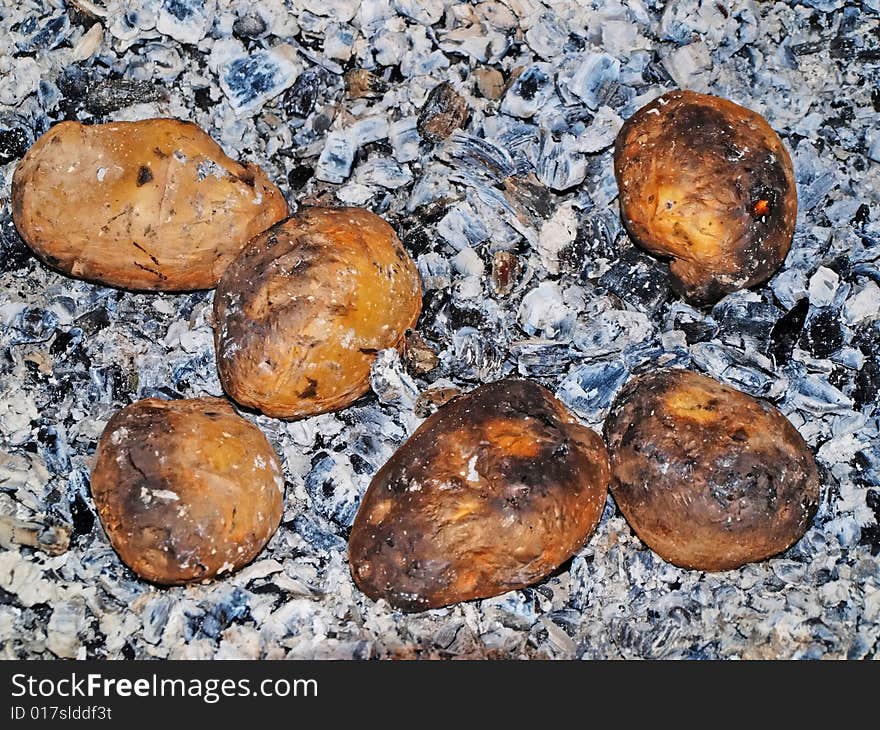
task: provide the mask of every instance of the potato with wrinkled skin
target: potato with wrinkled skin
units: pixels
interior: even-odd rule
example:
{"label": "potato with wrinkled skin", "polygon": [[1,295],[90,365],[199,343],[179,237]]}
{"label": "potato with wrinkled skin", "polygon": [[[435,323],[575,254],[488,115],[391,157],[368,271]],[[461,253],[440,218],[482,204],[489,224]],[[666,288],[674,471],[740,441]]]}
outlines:
{"label": "potato with wrinkled skin", "polygon": [[812,452],[792,424],[774,406],[693,371],[659,370],[633,379],[618,395],[605,422],[605,437],[611,461],[612,477],[611,492],[622,513],[641,540],[665,560],[681,567],[710,571],[728,570],[776,555],[794,544],[806,531],[818,506],[819,474]]}
{"label": "potato with wrinkled skin", "polygon": [[635,113],[622,127],[615,143],[614,162],[622,219],[627,231],[640,246],[655,254],[669,258],[673,288],[696,305],[710,305],[729,292],[759,284],[769,278],[783,262],[790,248],[797,211],[797,195],[791,159],[781,140],[761,115],[727,100],[690,91],[675,91],[662,95]]}
{"label": "potato with wrinkled skin", "polygon": [[213,288],[226,267],[248,240],[288,215],[287,203],[280,191],[257,165],[235,163],[198,125],[173,119],[152,119],[141,121],[86,125],[68,120],[52,127],[28,151],[15,170],[12,188],[13,219],[20,235],[41,260],[66,274],[124,289],[156,291],[183,291]]}
{"label": "potato with wrinkled skin", "polygon": [[255,238],[228,268],[218,286],[214,299],[216,352],[220,378],[226,392],[239,403],[275,417],[295,419],[349,406],[369,389],[370,368],[378,350],[402,347],[406,331],[415,325],[421,309],[421,284],[415,265],[389,224],[370,211],[354,208],[309,208]]}
{"label": "potato with wrinkled skin", "polygon": [[578,551],[598,524],[605,504],[609,475],[606,449],[599,435],[579,423],[552,394],[531,380],[502,380],[482,386],[446,404],[422,424],[375,476],[362,500],[349,540],[350,569],[357,586],[372,599],[382,598],[404,611],[418,611],[473,599],[489,597],[537,583]]}
{"label": "potato with wrinkled skin", "polygon": [[111,417],[99,441],[91,482],[92,493],[103,527],[120,558],[141,577],[159,584],[181,584],[213,578],[245,566],[260,552],[276,530],[281,520],[284,483],[278,458],[262,431],[237,414],[227,400],[216,398],[167,401],[147,398],[130,405]]}

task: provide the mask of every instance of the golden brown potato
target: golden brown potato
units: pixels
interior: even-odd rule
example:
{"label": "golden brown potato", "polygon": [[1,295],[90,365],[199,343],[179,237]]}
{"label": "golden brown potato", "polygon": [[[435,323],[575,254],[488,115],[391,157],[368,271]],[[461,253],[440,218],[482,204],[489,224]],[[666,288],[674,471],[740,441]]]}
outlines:
{"label": "golden brown potato", "polygon": [[703,375],[683,370],[661,370],[635,378],[617,396],[604,426],[611,461],[613,497],[632,528],[649,547],[667,561],[682,567],[711,571],[727,570],[772,556],[791,546],[804,534],[817,508],[819,492],[818,469],[809,447],[788,420],[768,402],[754,398]]}
{"label": "golden brown potato", "polygon": [[189,400],[165,401],[157,399],[141,400],[123,409],[109,420],[99,442],[90,487],[102,523],[115,550],[127,565],[145,579],[162,584],[178,584],[207,579],[236,570],[251,561],[259,553],[277,529],[281,518],[284,483],[278,458],[261,430],[236,414],[226,399],[201,398]]}
{"label": "golden brown potato", "polygon": [[135,290],[176,291],[213,288],[223,271],[247,241],[287,215],[287,205],[281,193],[258,166],[234,162],[198,125],[173,119],[152,119],[143,121],[85,125],[67,120],[53,127],[32,146],[16,168],[12,186],[13,219],[23,239],[43,261],[66,274],[118,287]]}
{"label": "golden brown potato", "polygon": [[220,379],[227,393],[241,404],[278,418],[300,418],[348,406],[369,389],[369,370],[378,350],[401,346],[407,329],[414,326],[421,309],[421,289],[417,268],[392,229],[384,220],[369,211],[353,208],[314,208],[305,210],[254,239],[226,271],[215,293],[215,339]]}
{"label": "golden brown potato", "polygon": [[696,304],[710,304],[732,291],[756,285],[768,279],[785,260],[791,242],[797,213],[797,196],[791,159],[782,142],[762,116],[727,100],[690,91],[669,92],[640,109],[622,127],[615,142],[614,161],[623,224],[636,242],[650,252],[671,259],[670,270],[675,290]]}
{"label": "golden brown potato", "polygon": [[597,525],[605,504],[609,475],[606,451],[600,436],[579,423],[553,395],[531,380],[502,380],[482,386],[446,404],[426,420],[375,476],[361,503],[349,540],[350,568],[357,586],[372,599],[384,598],[394,606],[411,612],[472,599],[489,597],[538,582],[579,550]]}

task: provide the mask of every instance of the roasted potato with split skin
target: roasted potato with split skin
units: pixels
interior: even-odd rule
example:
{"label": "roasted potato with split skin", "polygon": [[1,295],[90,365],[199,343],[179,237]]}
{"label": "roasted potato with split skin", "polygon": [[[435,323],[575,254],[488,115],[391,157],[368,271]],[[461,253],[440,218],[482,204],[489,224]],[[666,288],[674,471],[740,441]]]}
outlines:
{"label": "roasted potato with split skin", "polygon": [[673,287],[683,296],[697,305],[712,304],[727,293],[756,285],[768,279],[782,264],[790,248],[797,211],[797,195],[791,159],[780,138],[760,115],[725,99],[689,91],[668,92],[645,106],[624,123],[615,142],[614,161],[622,219],[627,231],[640,246],[657,255],[669,258]]}
{"label": "roasted potato with split skin", "polygon": [[179,584],[208,579],[237,570],[251,561],[260,552],[276,530],[281,520],[284,483],[279,459],[261,430],[235,413],[228,401],[216,397],[171,401],[148,399],[129,405],[110,419],[99,441],[91,482],[92,494],[103,526],[120,559],[143,578],[161,584]]}
{"label": "roasted potato with split skin", "polygon": [[552,394],[531,380],[504,380],[484,385],[444,405],[418,428],[376,475],[363,498],[349,540],[350,567],[355,582],[366,595],[407,611],[418,611],[472,599],[489,597],[539,582],[580,549],[599,522],[606,499],[609,471],[605,447],[599,435],[579,423]]}
{"label": "roasted potato with split skin", "polygon": [[152,119],[143,121],[85,125],[67,120],[54,126],[31,147],[15,170],[12,187],[13,220],[23,239],[42,261],[67,274],[127,290],[180,291],[213,288],[228,264],[250,239],[286,216],[289,210],[282,194],[258,166],[234,162],[198,125],[173,119]]}
{"label": "roasted potato with split skin", "polygon": [[220,378],[226,392],[239,403],[275,417],[293,419],[339,409],[351,404],[369,389],[370,368],[378,350],[402,346],[407,330],[415,325],[421,309],[421,284],[416,266],[387,222],[367,210],[352,208],[309,208],[255,238],[228,268],[218,286],[214,299],[216,352]]}
{"label": "roasted potato with split skin", "polygon": [[641,540],[665,560],[681,567],[710,571],[728,570],[776,555],[794,544],[805,533],[816,511],[819,497],[819,473],[812,452],[792,424],[773,406],[698,373],[682,370],[660,370],[636,378],[627,384],[615,400],[605,424],[612,474],[611,492],[619,508]]}

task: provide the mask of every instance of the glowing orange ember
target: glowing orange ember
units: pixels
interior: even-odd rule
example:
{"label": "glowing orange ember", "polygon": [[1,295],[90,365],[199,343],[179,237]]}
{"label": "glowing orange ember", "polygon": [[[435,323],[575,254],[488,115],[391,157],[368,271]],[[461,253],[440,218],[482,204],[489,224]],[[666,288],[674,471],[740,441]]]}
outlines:
{"label": "glowing orange ember", "polygon": [[770,205],[769,200],[765,199],[760,199],[754,204],[753,209],[755,216],[761,217],[766,216],[770,211]]}

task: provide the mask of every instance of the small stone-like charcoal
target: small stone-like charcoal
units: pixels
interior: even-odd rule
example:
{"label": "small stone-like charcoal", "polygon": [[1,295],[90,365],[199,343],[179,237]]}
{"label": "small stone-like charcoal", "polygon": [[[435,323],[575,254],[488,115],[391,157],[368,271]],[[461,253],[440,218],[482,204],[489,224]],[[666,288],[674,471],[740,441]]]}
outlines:
{"label": "small stone-like charcoal", "polygon": [[791,159],[780,138],[761,115],[725,99],[689,91],[674,91],[657,98],[634,114],[621,128],[615,145],[614,160],[623,223],[638,245],[657,255],[669,258],[673,285],[680,294],[698,305],[711,304],[730,292],[764,282],[781,266],[791,245],[797,211],[797,195]]}
{"label": "small stone-like charcoal", "polygon": [[431,142],[439,142],[450,136],[454,130],[464,128],[470,115],[470,110],[464,98],[456,92],[453,86],[448,82],[443,82],[432,89],[418,119],[417,128],[421,137]]}
{"label": "small stone-like charcoal", "polygon": [[613,498],[635,532],[661,558],[681,567],[712,571],[728,570],[778,554],[799,540],[808,528],[817,509],[819,494],[819,475],[814,456],[796,429],[775,407],[706,376],[686,370],[668,369],[648,373],[629,382],[617,396],[604,426],[611,461]]}
{"label": "small stone-like charcoal", "polygon": [[103,527],[120,558],[141,577],[160,584],[179,584],[208,579],[237,570],[251,561],[274,534],[281,520],[284,483],[279,459],[261,430],[237,414],[227,401],[216,397],[171,401],[145,399],[128,406],[110,419],[99,441],[91,482],[92,493]]}
{"label": "small stone-like charcoal", "polygon": [[13,220],[23,239],[45,263],[69,275],[126,289],[160,291],[182,291],[213,288],[226,266],[250,238],[288,215],[287,203],[280,191],[257,165],[235,163],[198,125],[173,119],[151,119],[138,122],[120,122],[89,126],[65,121],[51,128],[29,150],[16,168],[12,185]]}
{"label": "small stone-like charcoal", "polygon": [[298,418],[346,407],[370,389],[370,368],[379,349],[402,348],[406,331],[414,326],[421,309],[421,289],[418,271],[391,226],[378,216],[366,210],[353,208],[315,208],[306,210],[256,237],[229,267],[219,284],[214,299],[217,363],[223,388],[238,402],[278,418]]}
{"label": "small stone-like charcoal", "polygon": [[417,611],[499,594],[538,582],[579,550],[598,524],[605,503],[609,474],[606,450],[599,436],[578,422],[550,392],[532,381],[506,379],[487,384],[444,405],[421,426],[376,475],[362,500],[349,540],[351,574],[362,591],[375,600],[381,598],[406,611]]}

